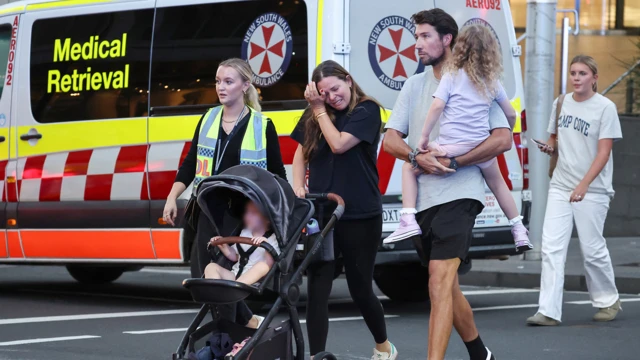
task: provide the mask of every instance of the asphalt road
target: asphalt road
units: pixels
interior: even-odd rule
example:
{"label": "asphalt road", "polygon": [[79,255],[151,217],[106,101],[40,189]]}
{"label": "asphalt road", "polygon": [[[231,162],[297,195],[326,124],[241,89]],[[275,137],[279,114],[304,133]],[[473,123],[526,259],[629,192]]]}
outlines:
{"label": "asphalt road", "polygon": [[[0,360],[63,359],[101,360],[124,359],[169,359],[177,346],[184,329],[192,319],[197,307],[179,284],[187,275],[186,269],[145,269],[140,272],[126,274],[114,284],[98,287],[83,286],[73,281],[62,267],[2,267],[0,271]],[[623,295],[623,311],[618,320],[605,324],[593,323],[590,319],[594,312],[585,293],[566,293],[564,323],[557,328],[533,328],[524,326],[524,319],[535,312],[538,294],[536,290],[465,287],[465,292],[474,310],[481,336],[499,360],[534,360],[640,359],[640,295]],[[350,302],[344,278],[335,282],[330,309],[331,323],[328,349],[342,359],[370,359],[372,339],[354,304]],[[400,359],[425,359],[429,316],[427,304],[405,304],[392,302],[383,297],[389,336],[398,348]],[[465,347],[454,333],[446,359],[468,359]]]}

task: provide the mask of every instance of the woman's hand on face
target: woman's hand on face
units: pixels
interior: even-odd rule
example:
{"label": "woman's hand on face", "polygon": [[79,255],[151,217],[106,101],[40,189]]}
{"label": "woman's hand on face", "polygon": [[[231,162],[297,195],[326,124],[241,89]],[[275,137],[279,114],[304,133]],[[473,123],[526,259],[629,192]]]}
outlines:
{"label": "woman's hand on face", "polygon": [[308,84],[304,93],[305,98],[310,105],[314,113],[319,112],[325,111],[325,103],[326,97],[323,92],[319,93],[315,81]]}
{"label": "woman's hand on face", "polygon": [[307,193],[307,190],[303,187],[299,187],[295,189],[294,188],[294,192],[297,197],[301,198],[305,198]]}
{"label": "woman's hand on face", "polygon": [[163,212],[163,219],[164,221],[172,226],[175,226],[175,220],[177,216],[177,212],[178,213],[176,200],[170,199],[168,199],[165,205]]}
{"label": "woman's hand on face", "polygon": [[570,202],[580,202],[585,199],[584,198],[588,189],[588,185],[586,185],[581,182],[581,184],[580,182],[576,188],[575,188],[570,197]]}

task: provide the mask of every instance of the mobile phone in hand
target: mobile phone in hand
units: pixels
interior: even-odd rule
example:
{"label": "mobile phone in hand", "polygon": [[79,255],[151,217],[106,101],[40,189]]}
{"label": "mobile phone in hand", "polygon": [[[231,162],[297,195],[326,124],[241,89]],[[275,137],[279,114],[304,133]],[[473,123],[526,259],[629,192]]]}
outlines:
{"label": "mobile phone in hand", "polygon": [[545,143],[541,141],[534,139],[531,140],[533,141],[538,145],[544,147],[548,147],[550,146]]}

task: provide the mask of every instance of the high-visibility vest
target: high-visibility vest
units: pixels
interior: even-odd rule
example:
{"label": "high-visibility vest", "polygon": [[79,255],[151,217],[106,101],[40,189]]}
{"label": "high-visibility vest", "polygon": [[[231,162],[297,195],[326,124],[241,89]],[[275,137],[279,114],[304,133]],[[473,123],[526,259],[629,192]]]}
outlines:
{"label": "high-visibility vest", "polygon": [[[194,188],[196,188],[200,182],[213,174],[213,168],[214,156],[216,156],[216,147],[218,144],[218,137],[222,115],[222,107],[218,106],[209,110],[205,116],[205,120],[202,122],[199,134],[197,149],[197,163],[196,176],[194,182]],[[266,147],[267,143],[266,138],[266,123],[262,114],[250,108],[251,114],[241,146],[240,153],[240,164],[244,164],[251,165],[266,169],[267,165]]]}

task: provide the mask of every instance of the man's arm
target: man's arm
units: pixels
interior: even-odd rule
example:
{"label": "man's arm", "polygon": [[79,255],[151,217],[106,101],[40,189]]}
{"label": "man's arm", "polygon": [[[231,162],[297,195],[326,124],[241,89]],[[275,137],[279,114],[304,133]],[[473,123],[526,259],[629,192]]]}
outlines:
{"label": "man's arm", "polygon": [[[512,134],[510,129],[506,128],[499,128],[492,131],[489,137],[479,145],[468,153],[456,158],[457,163],[460,167],[474,165],[490,160],[511,149],[512,143]],[[443,165],[448,167],[450,163],[450,159],[446,158],[438,158],[439,162]]]}
{"label": "man's arm", "polygon": [[[385,152],[401,160],[408,162],[409,160],[409,153],[413,151],[403,139],[403,133],[393,129],[388,129],[385,134],[383,144]],[[418,154],[416,157],[416,161],[419,167],[424,173],[440,175],[447,173],[454,172],[454,170],[448,168],[448,164],[441,163],[436,156],[438,155],[431,152]]]}

